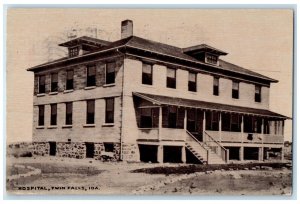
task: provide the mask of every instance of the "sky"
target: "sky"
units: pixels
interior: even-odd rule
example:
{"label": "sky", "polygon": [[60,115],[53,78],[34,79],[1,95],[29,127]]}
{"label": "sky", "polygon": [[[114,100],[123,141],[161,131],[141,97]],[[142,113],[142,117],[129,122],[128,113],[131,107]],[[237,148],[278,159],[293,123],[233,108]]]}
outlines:
{"label": "sky", "polygon": [[[100,39],[113,41],[120,39],[121,31],[121,21],[127,19],[133,20],[134,27],[133,31],[136,36],[180,47],[187,47],[204,43],[225,51],[229,54],[222,59],[278,80],[279,82],[271,85],[270,94],[270,110],[292,118],[293,34],[293,15],[292,10],[286,9],[247,9],[169,9],[147,9],[141,10],[129,9],[68,9],[12,8],[8,10],[6,32],[7,30],[6,76],[7,98],[7,142],[30,141],[32,136],[33,102],[33,73],[25,70],[28,68],[65,55],[66,51],[55,45],[64,42],[72,34],[80,35],[85,33],[95,35]],[[288,120],[285,124],[285,140],[292,140],[292,121]],[[90,32],[92,28],[97,28],[97,33]]]}

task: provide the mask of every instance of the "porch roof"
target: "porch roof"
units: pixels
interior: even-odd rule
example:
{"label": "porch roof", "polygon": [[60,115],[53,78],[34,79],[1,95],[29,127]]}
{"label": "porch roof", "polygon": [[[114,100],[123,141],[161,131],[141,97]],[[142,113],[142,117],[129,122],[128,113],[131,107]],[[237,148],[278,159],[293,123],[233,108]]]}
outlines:
{"label": "porch roof", "polygon": [[133,95],[158,105],[170,105],[184,107],[197,108],[201,109],[217,111],[224,112],[229,112],[245,114],[255,115],[276,118],[286,119],[290,119],[292,118],[264,109],[259,109],[237,106],[229,105],[209,102],[187,99],[157,95],[147,94],[145,93],[133,92]]}

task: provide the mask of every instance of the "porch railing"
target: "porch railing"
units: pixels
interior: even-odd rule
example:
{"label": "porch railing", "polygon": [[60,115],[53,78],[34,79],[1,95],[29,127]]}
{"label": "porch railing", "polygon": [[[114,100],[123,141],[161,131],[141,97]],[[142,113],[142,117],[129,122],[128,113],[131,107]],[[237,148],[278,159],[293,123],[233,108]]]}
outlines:
{"label": "porch railing", "polygon": [[200,151],[207,157],[205,158],[207,161],[208,163],[210,151],[209,148],[208,148],[202,143],[191,133],[187,130],[186,131],[186,132],[188,136],[186,139],[186,141],[192,145],[193,147],[193,144],[199,145],[203,148]]}
{"label": "porch railing", "polygon": [[222,158],[222,160],[226,162],[227,163],[229,159],[229,151],[225,148],[218,142],[205,131],[204,132],[204,136],[203,140],[204,144],[208,146],[211,150]]}

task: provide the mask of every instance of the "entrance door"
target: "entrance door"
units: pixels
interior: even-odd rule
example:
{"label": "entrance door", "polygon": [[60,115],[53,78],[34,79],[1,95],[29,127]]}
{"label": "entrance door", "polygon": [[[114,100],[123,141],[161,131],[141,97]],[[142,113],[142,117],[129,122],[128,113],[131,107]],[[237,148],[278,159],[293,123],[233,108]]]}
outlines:
{"label": "entrance door", "polygon": [[93,158],[94,156],[94,143],[87,142],[86,145],[86,158]]}
{"label": "entrance door", "polygon": [[202,110],[197,109],[196,120],[196,131],[197,133],[196,138],[200,141],[202,142],[203,140],[203,114],[204,114]]}
{"label": "entrance door", "polygon": [[49,156],[50,155],[51,156],[55,156],[56,154],[56,142],[49,142],[50,148]]}

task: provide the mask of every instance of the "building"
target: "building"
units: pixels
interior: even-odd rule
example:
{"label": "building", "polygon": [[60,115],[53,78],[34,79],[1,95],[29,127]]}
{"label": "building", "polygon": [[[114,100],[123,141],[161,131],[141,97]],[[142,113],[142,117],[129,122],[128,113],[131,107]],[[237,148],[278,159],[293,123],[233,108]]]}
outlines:
{"label": "building", "polygon": [[34,154],[63,156],[64,157],[106,159],[129,161],[225,163],[234,160],[255,160],[262,161],[268,159],[268,152],[277,151],[282,155],[284,144],[284,122],[288,117],[269,111],[269,95],[270,85],[278,81],[222,60],[227,53],[205,44],[181,48],[133,36],[133,21],[126,20],[121,23],[121,39],[113,42],[82,36],[59,45],[68,48],[69,56],[27,69],[34,72],[33,134]]}

